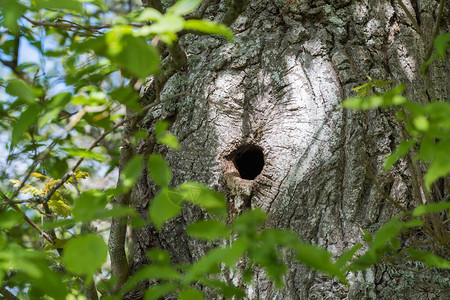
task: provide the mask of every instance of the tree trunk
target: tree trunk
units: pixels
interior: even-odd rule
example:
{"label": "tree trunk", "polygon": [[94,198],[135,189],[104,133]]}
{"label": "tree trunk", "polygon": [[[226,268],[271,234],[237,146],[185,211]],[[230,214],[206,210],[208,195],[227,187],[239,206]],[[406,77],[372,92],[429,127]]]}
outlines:
{"label": "tree trunk", "polygon": [[[399,211],[385,197],[389,195],[409,208],[416,206],[410,175],[405,162],[400,162],[389,174],[383,171],[383,159],[393,151],[402,137],[392,110],[352,111],[339,107],[344,99],[356,95],[351,89],[367,81],[366,76],[407,84],[406,94],[410,99],[420,102],[436,99],[449,99],[450,89],[449,73],[450,63],[439,60],[432,65],[427,83],[419,73],[430,41],[438,11],[439,1],[402,0],[423,32],[422,38],[396,0],[306,0],[253,0],[231,26],[236,34],[233,44],[220,37],[186,34],[179,41],[188,58],[186,66],[170,77],[161,93],[161,99],[182,92],[188,92],[196,97],[180,96],[147,115],[140,126],[152,130],[155,120],[164,119],[171,121],[171,130],[181,142],[181,149],[174,152],[156,144],[153,150],[163,154],[172,168],[174,186],[190,179],[202,182],[227,195],[231,218],[252,207],[258,207],[269,213],[265,226],[292,229],[304,241],[326,248],[338,256],[362,240],[362,228],[373,232]],[[348,273],[349,287],[293,262],[286,276],[284,288],[278,291],[262,272],[256,271],[254,285],[246,287],[249,299],[450,299],[448,278],[434,269],[417,273],[381,264],[361,273]],[[206,252],[209,245],[187,237],[184,233],[185,225],[204,216],[200,210],[186,206],[182,215],[158,232],[152,226],[134,230],[130,266],[133,272],[147,263],[145,253],[152,247],[164,248],[171,252],[175,262],[194,262]],[[134,191],[133,204],[144,217],[157,190],[148,175],[144,174]],[[205,16],[217,21],[222,19],[227,9],[226,0],[217,0],[210,3]],[[262,173],[237,169],[236,164],[258,156],[261,151],[264,162]],[[448,2],[440,26],[441,33],[449,30],[450,20]],[[139,145],[138,152],[144,153],[155,142],[147,140]],[[129,298],[140,298],[142,294],[134,293]],[[411,270],[418,266],[407,265]]]}

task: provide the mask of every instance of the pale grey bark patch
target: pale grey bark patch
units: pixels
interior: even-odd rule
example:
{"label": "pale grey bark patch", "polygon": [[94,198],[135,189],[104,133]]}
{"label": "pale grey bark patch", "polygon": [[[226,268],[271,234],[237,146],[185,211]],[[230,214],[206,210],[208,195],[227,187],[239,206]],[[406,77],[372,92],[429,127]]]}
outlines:
{"label": "pale grey bark patch", "polygon": [[[155,150],[167,157],[174,174],[173,185],[189,180],[200,181],[224,193],[230,204],[230,213],[232,217],[251,207],[258,207],[268,212],[267,227],[290,228],[303,240],[328,249],[338,256],[358,242],[362,242],[361,229],[373,232],[398,212],[384,197],[383,192],[409,207],[413,207],[410,177],[403,161],[388,174],[383,171],[383,159],[393,151],[401,138],[394,112],[377,110],[362,112],[345,110],[340,107],[342,99],[356,95],[350,90],[366,81],[366,76],[408,84],[407,96],[416,101],[424,101],[427,93],[419,72],[425,46],[395,1],[348,1],[254,0],[232,26],[236,33],[234,43],[228,43],[221,37],[187,35],[179,40],[188,57],[188,66],[171,78],[162,93],[163,98],[186,90],[199,97],[180,97],[163,105],[148,116],[141,126],[151,131],[155,120],[160,118],[172,121],[171,129],[181,141],[181,150],[173,151],[159,145]],[[261,272],[256,272],[254,285],[247,287],[249,299],[445,299],[450,297],[448,274],[432,269],[421,274],[381,265],[360,273],[349,273],[348,278],[352,285],[348,287],[295,263],[289,258],[289,271],[286,276],[286,286],[278,291]],[[186,207],[182,215],[168,225],[159,233],[149,227],[134,231],[131,267],[135,270],[146,263],[145,252],[152,247],[161,247],[170,251],[176,262],[194,262],[210,248],[205,243],[187,238],[183,232],[185,225],[204,216],[198,208]],[[261,173],[253,180],[242,179],[231,158],[238,148],[247,145],[258,147],[264,155],[264,166]],[[449,101],[449,62],[435,62],[430,71],[433,93],[437,98]],[[135,205],[145,217],[151,198],[158,192],[149,177],[144,175],[138,186]],[[419,1],[413,12],[418,13],[423,30],[430,33],[437,5],[437,1]],[[226,9],[225,1],[213,1],[206,14],[213,19],[219,19]],[[449,10],[447,6],[441,30],[448,30]],[[373,181],[375,175],[383,191],[379,190]],[[407,266],[415,270],[423,266]]]}

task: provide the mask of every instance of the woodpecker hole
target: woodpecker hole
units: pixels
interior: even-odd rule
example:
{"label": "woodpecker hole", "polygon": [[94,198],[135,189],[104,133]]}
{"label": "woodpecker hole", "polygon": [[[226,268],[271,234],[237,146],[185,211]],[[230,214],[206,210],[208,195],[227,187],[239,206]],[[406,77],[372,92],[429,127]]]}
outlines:
{"label": "woodpecker hole", "polygon": [[233,162],[240,175],[242,179],[253,180],[261,173],[264,166],[264,155],[261,148],[253,145],[248,145],[240,148],[235,151],[233,159]]}

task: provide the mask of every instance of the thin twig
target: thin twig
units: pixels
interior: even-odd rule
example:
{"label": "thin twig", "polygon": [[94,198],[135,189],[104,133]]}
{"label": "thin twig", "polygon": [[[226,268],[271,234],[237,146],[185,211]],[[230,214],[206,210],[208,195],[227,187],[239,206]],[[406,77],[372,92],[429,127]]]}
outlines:
{"label": "thin twig", "polygon": [[442,18],[444,5],[445,1],[443,0],[441,0],[439,6],[438,14],[436,20],[436,21],[433,32],[431,38],[429,46],[425,55],[424,62],[425,62],[431,57],[433,49],[433,42],[439,32],[439,26]]}
{"label": "thin twig", "polygon": [[424,35],[417,21],[407,8],[403,2],[402,0],[398,0],[399,4],[405,13],[415,29],[418,33],[423,41],[425,41]]}
{"label": "thin twig", "polygon": [[34,223],[21,209],[4,194],[0,190],[1,195],[5,202],[9,204],[13,209],[20,213],[27,223],[28,223],[34,228],[47,240],[52,244],[54,244],[54,242],[52,238],[49,235],[39,228],[39,226]]}

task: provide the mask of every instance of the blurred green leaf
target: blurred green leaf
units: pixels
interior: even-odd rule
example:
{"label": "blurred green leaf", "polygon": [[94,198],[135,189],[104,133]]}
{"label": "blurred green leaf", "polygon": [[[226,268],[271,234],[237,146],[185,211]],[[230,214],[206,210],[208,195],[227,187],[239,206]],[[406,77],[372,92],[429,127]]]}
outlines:
{"label": "blurred green leaf", "polygon": [[434,41],[434,46],[438,55],[440,56],[442,60],[445,60],[445,55],[447,50],[450,49],[450,32],[448,32],[437,36],[435,40]]}
{"label": "blurred green leaf", "polygon": [[405,87],[402,85],[398,85],[392,89],[380,95],[375,95],[367,97],[363,97],[353,98],[348,99],[343,102],[342,106],[346,108],[357,109],[365,110],[380,107],[387,107],[391,105],[399,105],[407,103],[407,99],[401,95]]}
{"label": "blurred green leaf", "polygon": [[155,132],[156,136],[160,136],[164,134],[169,128],[170,126],[170,122],[163,120],[158,120],[155,125]]}
{"label": "blurred green leaf", "polygon": [[425,185],[429,188],[430,188],[432,183],[433,183],[438,179],[447,175],[450,174],[450,157],[447,152],[447,154],[436,156],[434,160],[432,162],[425,175]]}
{"label": "blurred green leaf", "polygon": [[141,106],[139,102],[139,97],[138,93],[132,88],[127,86],[125,87],[120,87],[110,92],[110,96],[115,100],[122,104],[123,104],[137,112],[141,112]]}
{"label": "blurred green leaf", "polygon": [[155,300],[160,299],[176,290],[178,287],[176,284],[172,283],[163,283],[153,286],[152,286],[146,290],[144,298],[146,300]]}
{"label": "blurred green leaf", "polygon": [[450,269],[450,261],[440,257],[428,251],[417,250],[415,249],[411,249],[407,251],[411,256],[412,258],[423,262],[429,266],[432,267],[436,267],[446,269]]}
{"label": "blurred green leaf", "polygon": [[130,159],[120,175],[121,183],[122,181],[122,186],[128,189],[132,187],[141,174],[141,173],[143,166],[143,160],[142,156],[136,155]]}
{"label": "blurred green leaf", "polygon": [[37,104],[33,104],[28,107],[21,115],[15,124],[13,129],[12,132],[11,143],[11,147],[15,147],[22,137],[23,133],[32,125],[36,122],[41,111],[41,107]]}
{"label": "blurred green leaf", "polygon": [[170,169],[168,165],[162,156],[163,155],[157,154],[153,154],[149,156],[148,161],[148,169],[153,180],[158,186],[162,187],[166,187],[169,185],[171,178],[171,173]]}
{"label": "blurred green leaf", "polygon": [[[153,264],[149,265],[143,267],[135,272],[128,280],[124,286],[122,292],[126,292],[134,288],[136,284],[140,282],[149,280],[153,279],[164,280],[176,280],[182,277],[175,269],[168,265],[157,265]],[[171,289],[167,289],[170,293]]]}
{"label": "blurred green leaf", "polygon": [[335,276],[340,279],[343,283],[348,284],[344,273],[340,269],[340,264],[335,264],[332,260],[332,254],[326,250],[320,248],[313,245],[305,244],[298,244],[296,251],[296,257],[298,261],[304,264],[309,267],[326,273],[332,276]]}
{"label": "blurred green leaf", "polygon": [[336,262],[335,265],[336,263],[337,268],[341,269],[342,268],[349,262],[360,248],[364,246],[360,243],[357,243],[351,248],[343,253]]}
{"label": "blurred green leaf", "polygon": [[72,96],[71,98],[71,93],[60,93],[51,98],[52,99],[45,104],[44,108],[45,112],[39,120],[38,124],[39,128],[41,128],[48,124],[56,118],[57,118],[59,114],[63,111],[66,105],[71,102]]}
{"label": "blurred green leaf", "polygon": [[64,248],[63,255],[63,261],[66,267],[69,271],[79,275],[84,275],[87,282],[91,281],[93,276],[101,267],[106,262],[108,249],[102,237],[95,234],[89,234],[78,237],[67,242]]}
{"label": "blurred green leaf", "polygon": [[95,190],[87,191],[82,193],[75,203],[73,210],[73,214],[74,218],[80,221],[85,222],[95,220],[100,213],[102,213],[105,207],[108,202],[105,193]]}
{"label": "blurred green leaf", "polygon": [[147,252],[147,256],[153,263],[161,265],[169,265],[171,261],[171,257],[169,253],[167,251],[160,249],[151,249],[151,250]]}
{"label": "blurred green leaf", "polygon": [[1,22],[0,25],[5,27],[9,29],[13,34],[17,34],[19,27],[17,22],[21,18],[22,14],[26,11],[26,7],[20,3],[14,0],[2,0],[0,3],[1,13],[0,11],[0,16],[3,16],[3,18],[0,17]]}
{"label": "blurred green leaf", "polygon": [[176,2],[173,6],[168,9],[168,13],[171,13],[176,15],[183,16],[188,14],[191,13],[196,10],[199,5],[204,1],[202,0],[181,0]]}
{"label": "blurred green leaf", "polygon": [[409,140],[402,141],[398,146],[395,151],[386,158],[384,164],[384,169],[386,170],[390,170],[395,163],[401,158],[404,157],[415,144],[415,140],[413,139],[407,139]]}
{"label": "blurred green leaf", "polygon": [[[125,75],[129,76],[128,72],[137,77],[144,79],[150,75],[156,73],[159,69],[160,59],[158,51],[152,46],[147,43],[144,38],[138,36],[134,36],[131,26],[116,26],[106,34],[104,39],[98,38],[91,41],[91,43],[95,43],[96,49],[96,53],[106,56],[121,67],[121,69],[125,71]],[[104,48],[105,44],[108,48]]]}
{"label": "blurred green leaf", "polygon": [[257,229],[262,225],[266,218],[267,214],[258,208],[245,212],[236,218],[233,223],[233,228],[235,232],[241,235],[249,234],[257,232]]}
{"label": "blurred green leaf", "polygon": [[201,207],[205,209],[209,212],[217,215],[223,217],[227,217],[227,203],[223,195],[210,189],[206,186],[200,183],[189,181],[191,182],[186,182],[177,187],[178,189],[185,200]]}
{"label": "blurred green leaf", "polygon": [[160,230],[163,224],[167,221],[175,217],[180,213],[183,203],[182,196],[178,192],[168,188],[164,187],[155,197],[152,201],[150,206],[149,213],[150,218],[155,224],[157,229]]}
{"label": "blurred green leaf", "polygon": [[219,264],[224,263],[228,267],[234,267],[239,258],[243,256],[246,251],[247,251],[249,244],[248,240],[241,238],[233,242],[231,246],[222,248],[216,248],[212,250],[206,254],[199,260],[186,270],[186,273],[182,280],[182,284],[189,284],[201,278],[205,278],[206,274],[216,273],[220,272]]}
{"label": "blurred green leaf", "polygon": [[187,229],[187,233],[191,236],[195,238],[208,240],[212,241],[219,238],[228,238],[230,235],[230,228],[221,221],[208,219],[206,220],[201,220],[196,222],[189,225]]}
{"label": "blurred green leaf", "polygon": [[230,41],[233,41],[233,32],[226,26],[222,24],[219,24],[209,20],[205,19],[201,20],[191,19],[192,20],[187,20],[184,24],[184,28],[186,29],[195,30],[209,34],[214,34],[221,35],[225,37]]}
{"label": "blurred green leaf", "polygon": [[84,149],[76,148],[63,147],[60,149],[66,152],[72,157],[81,157],[95,160],[100,162],[104,162],[106,159],[103,154],[98,153],[97,154],[95,150],[90,150],[88,151]]}
{"label": "blurred green leaf", "polygon": [[179,292],[178,299],[179,300],[201,300],[205,299],[203,293],[202,294],[199,290],[192,288],[185,288]]}
{"label": "blurred green leaf", "polygon": [[132,20],[136,22],[147,22],[151,21],[154,22],[159,20],[163,15],[157,10],[153,8],[145,8],[141,11],[137,12],[133,12],[128,15],[128,17]]}
{"label": "blurred green leaf", "polygon": [[23,220],[23,219],[22,215],[18,212],[14,210],[6,210],[8,211],[1,212],[0,215],[0,228],[3,229],[10,229],[15,226],[19,225]]}
{"label": "blurred green leaf", "polygon": [[419,205],[413,212],[413,216],[418,216],[429,213],[433,213],[441,211],[449,210],[450,208],[450,202],[440,202],[438,203],[432,203],[423,205]]}
{"label": "blurred green leaf", "polygon": [[74,0],[35,0],[36,2],[36,6],[41,9],[66,9],[74,11],[78,13],[82,13],[83,11],[82,5],[80,1]]}
{"label": "blurred green leaf", "polygon": [[227,298],[231,298],[235,297],[237,299],[244,299],[246,295],[246,293],[241,289],[230,284],[228,284],[219,280],[213,280],[205,278],[200,278],[199,281],[200,284],[214,288],[218,288],[219,289],[221,294]]}
{"label": "blurred green leaf", "polygon": [[20,79],[13,79],[9,81],[8,82],[5,91],[12,96],[16,96],[19,99],[31,105],[36,105],[34,94],[32,88],[24,81]]}

